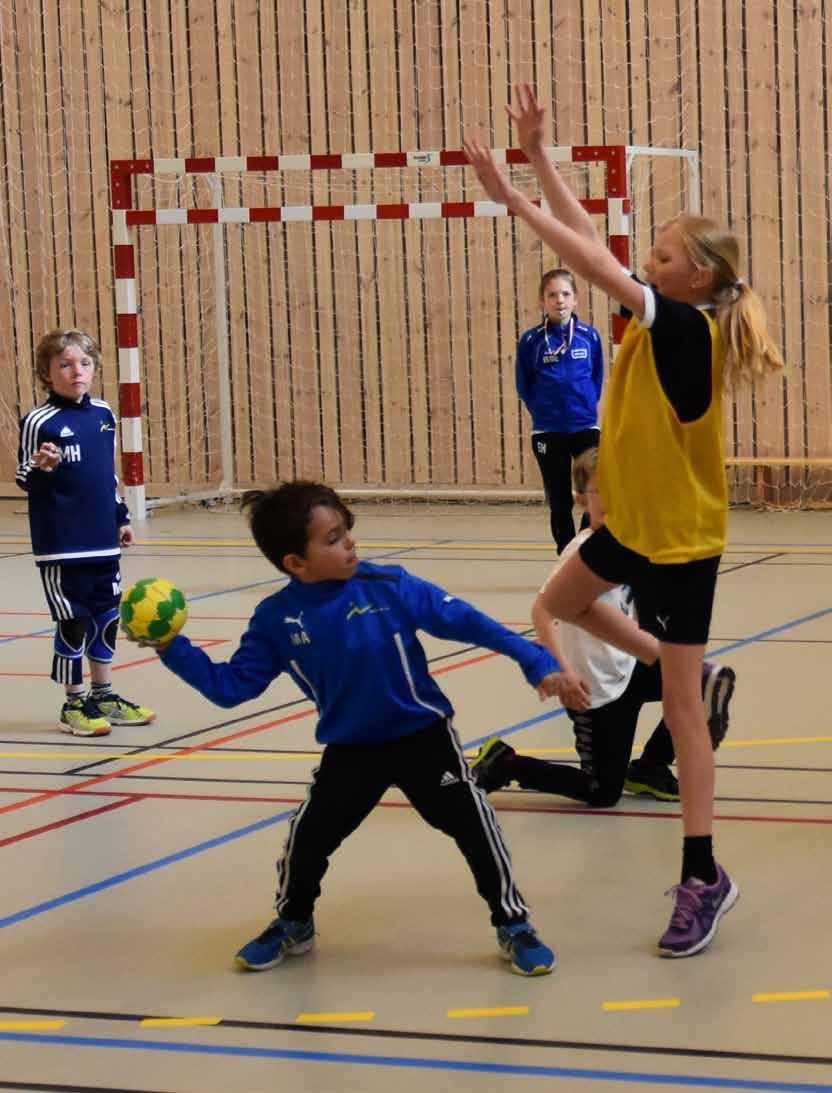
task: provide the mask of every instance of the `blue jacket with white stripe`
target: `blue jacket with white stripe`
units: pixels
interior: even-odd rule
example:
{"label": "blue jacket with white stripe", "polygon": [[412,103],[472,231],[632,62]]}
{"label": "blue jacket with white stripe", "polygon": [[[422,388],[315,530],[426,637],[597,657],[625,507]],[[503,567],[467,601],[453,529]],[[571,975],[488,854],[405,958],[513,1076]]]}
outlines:
{"label": "blue jacket with white stripe", "polygon": [[[52,391],[45,402],[29,412],[20,422],[19,464],[16,474],[16,483],[28,493],[28,510],[34,560],[39,565],[88,563],[120,557],[119,529],[130,522],[127,507],[118,495],[115,471],[116,422],[110,406],[104,401],[85,395],[78,403]],[[33,465],[32,458],[44,442],[51,442],[61,450],[62,460],[53,471],[45,471]]]}
{"label": "blue jacket with white stripe", "polygon": [[215,704],[228,708],[259,696],[280,673],[286,671],[320,712],[315,737],[323,744],[376,744],[413,734],[440,718],[453,716],[453,706],[429,673],[426,657],[416,632],[419,628],[437,637],[484,646],[515,659],[531,686],[560,668],[548,650],[511,631],[472,606],[398,567],[361,562],[350,580],[304,583],[294,579],[258,605],[238,648],[227,663],[216,663],[181,634],[159,653],[165,665]]}
{"label": "blue jacket with white stripe", "polygon": [[547,321],[526,331],[518,343],[515,374],[517,391],[532,417],[533,432],[573,433],[596,427],[598,423],[597,408],[603,385],[603,351],[598,331],[576,319],[568,349],[562,353],[558,352],[562,342],[564,329]]}

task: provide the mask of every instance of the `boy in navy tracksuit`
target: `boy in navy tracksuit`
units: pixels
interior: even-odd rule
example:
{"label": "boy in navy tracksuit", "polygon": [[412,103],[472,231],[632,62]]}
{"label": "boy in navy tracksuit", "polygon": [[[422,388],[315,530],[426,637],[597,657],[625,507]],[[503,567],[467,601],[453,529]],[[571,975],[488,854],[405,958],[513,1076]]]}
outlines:
{"label": "boy in navy tracksuit", "polygon": [[532,419],[532,447],[541,471],[550,512],[551,531],[559,555],[575,535],[571,481],[572,460],[588,448],[597,446],[599,433],[597,408],[603,386],[603,357],[600,335],[596,329],[580,322],[575,312],[576,284],[570,270],[552,269],[542,276],[539,292],[539,302],[544,314],[543,322],[524,333],[518,344],[516,360],[516,388]]}
{"label": "boy in navy tracksuit", "polygon": [[287,953],[299,954],[311,948],[314,936],[313,911],[330,855],[366,817],[391,785],[397,785],[426,822],[454,838],[472,870],[478,891],[488,903],[502,953],[517,974],[538,975],[552,971],[555,954],[538,939],[527,917],[527,908],[515,884],[510,857],[495,816],[483,792],[474,784],[452,723],[453,707],[431,676],[416,630],[423,629],[439,637],[483,645],[514,658],[542,697],[557,693],[560,667],[548,651],[509,630],[466,603],[397,567],[358,562],[352,532],[353,516],[333,490],[311,482],[292,482],[270,491],[251,491],[243,497],[254,537],[264,555],[291,578],[288,584],[259,604],[230,662],[216,663],[181,634],[159,649],[164,664],[215,704],[229,707],[258,696],[282,672],[287,672],[320,712],[315,736],[325,747],[305,800],[294,814],[278,869],[277,918],[235,956],[238,967],[260,971],[278,964]]}
{"label": "boy in navy tracksuit", "polygon": [[[49,394],[46,402],[34,408],[21,420],[17,484],[28,493],[28,510],[33,552],[56,628],[51,678],[65,686],[66,698],[60,714],[59,729],[79,736],[105,735],[111,731],[111,724],[145,724],[154,719],[153,711],[122,698],[111,690],[111,665],[116,641],[121,590],[119,569],[121,548],[133,543],[127,507],[118,495],[115,468],[116,421],[108,404],[88,394],[96,369],[100,364],[100,350],[93,337],[73,329],[47,333],[36,349],[36,375]],[[90,694],[84,694],[83,657],[87,654],[92,680]]]}

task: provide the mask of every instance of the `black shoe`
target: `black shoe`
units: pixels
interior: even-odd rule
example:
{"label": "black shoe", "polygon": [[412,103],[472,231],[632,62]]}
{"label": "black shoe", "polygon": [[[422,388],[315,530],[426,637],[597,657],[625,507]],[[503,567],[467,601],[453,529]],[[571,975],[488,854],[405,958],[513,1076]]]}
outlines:
{"label": "black shoe", "polygon": [[629,794],[649,796],[659,800],[670,801],[680,801],[680,794],[678,781],[669,768],[665,764],[645,762],[642,758],[631,762],[628,767],[623,790]]}
{"label": "black shoe", "polygon": [[706,661],[703,671],[703,703],[713,749],[717,749],[727,733],[729,723],[728,708],[735,687],[736,673],[732,668],[725,666],[719,667]]}
{"label": "black shoe", "polygon": [[516,754],[514,750],[497,737],[492,737],[481,746],[471,766],[471,771],[475,784],[487,793],[505,786],[512,780],[509,768],[509,761]]}

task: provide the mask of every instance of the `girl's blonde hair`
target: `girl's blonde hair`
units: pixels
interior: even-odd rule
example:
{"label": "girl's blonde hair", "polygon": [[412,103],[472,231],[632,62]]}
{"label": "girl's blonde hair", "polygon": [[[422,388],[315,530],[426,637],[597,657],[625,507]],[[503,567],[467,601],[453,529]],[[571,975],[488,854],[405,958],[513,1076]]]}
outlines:
{"label": "girl's blonde hair", "polygon": [[725,347],[725,381],[734,385],[742,380],[752,380],[785,367],[782,355],[768,332],[765,312],[759,296],[738,276],[739,246],[735,235],[708,218],[683,214],[668,222],[677,226],[691,261],[698,267],[712,270],[714,274],[713,292],[718,327]]}
{"label": "girl's blonde hair", "polygon": [[576,457],[572,466],[572,476],[573,486],[576,493],[585,493],[590,480],[597,471],[598,465],[599,450],[598,446],[591,446]]}
{"label": "girl's blonde hair", "polygon": [[50,365],[53,358],[61,353],[69,345],[77,346],[94,362],[95,370],[100,370],[101,354],[99,344],[86,332],[76,329],[66,329],[64,330],[54,330],[46,334],[38,343],[35,354],[35,370],[37,378],[44,388],[51,389],[51,384],[49,380]]}

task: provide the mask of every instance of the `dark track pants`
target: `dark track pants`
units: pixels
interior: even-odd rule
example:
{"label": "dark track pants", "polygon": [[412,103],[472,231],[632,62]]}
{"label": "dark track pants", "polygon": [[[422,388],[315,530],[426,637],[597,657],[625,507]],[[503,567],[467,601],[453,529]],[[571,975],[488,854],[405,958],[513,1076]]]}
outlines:
{"label": "dark track pants", "polygon": [[[528,911],[514,880],[510,856],[497,820],[483,792],[474,785],[456,733],[448,721],[441,719],[423,730],[403,738],[371,746],[326,745],[305,801],[299,806],[291,822],[283,854],[278,863],[277,913],[291,920],[309,920],[333,851],[360,825],[391,785],[397,785],[426,822],[454,839],[468,863],[479,892],[489,906],[494,927],[526,920]],[[391,853],[406,853],[406,847],[390,847]],[[383,862],[377,881],[383,885]]]}

